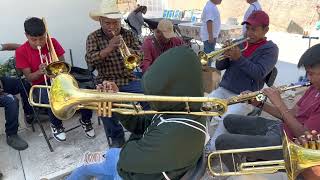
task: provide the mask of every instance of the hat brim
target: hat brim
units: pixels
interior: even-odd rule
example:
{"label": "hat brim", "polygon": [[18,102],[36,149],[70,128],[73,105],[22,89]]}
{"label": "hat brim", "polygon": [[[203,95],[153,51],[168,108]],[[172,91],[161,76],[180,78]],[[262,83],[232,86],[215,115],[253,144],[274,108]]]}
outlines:
{"label": "hat brim", "polygon": [[164,37],[168,39],[175,37],[176,37],[176,34],[173,32],[162,32]]}
{"label": "hat brim", "polygon": [[111,13],[109,13],[105,14],[107,13],[97,12],[94,11],[89,13],[90,18],[96,21],[100,21],[99,20],[100,17],[104,17],[112,19],[120,19],[124,16],[119,12]]}

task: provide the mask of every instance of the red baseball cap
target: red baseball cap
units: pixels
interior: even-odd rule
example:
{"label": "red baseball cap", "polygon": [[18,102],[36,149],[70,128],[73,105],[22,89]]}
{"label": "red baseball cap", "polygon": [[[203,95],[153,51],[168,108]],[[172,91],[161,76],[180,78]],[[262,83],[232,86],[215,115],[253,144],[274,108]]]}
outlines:
{"label": "red baseball cap", "polygon": [[254,26],[269,26],[269,18],[268,14],[263,11],[259,10],[260,11],[255,11],[249,16],[247,20],[241,23],[241,25],[248,24]]}

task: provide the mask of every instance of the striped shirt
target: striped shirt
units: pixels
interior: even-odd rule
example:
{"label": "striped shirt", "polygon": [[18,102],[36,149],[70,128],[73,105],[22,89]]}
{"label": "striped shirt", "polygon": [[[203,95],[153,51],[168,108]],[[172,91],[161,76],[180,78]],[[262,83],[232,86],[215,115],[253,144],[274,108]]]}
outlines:
{"label": "striped shirt", "polygon": [[[101,28],[100,28],[89,35],[87,39],[86,46],[86,52],[85,59],[89,66],[97,70],[98,74],[96,78],[97,83],[102,83],[104,80],[113,81],[119,86],[126,85],[131,81],[135,79],[133,72],[127,69],[124,64],[124,60],[119,50],[120,49],[116,49],[111,52],[110,55],[102,59],[100,56],[100,51],[107,47],[111,39],[106,36]],[[123,38],[128,48],[139,51],[139,46],[138,39],[134,36],[132,32],[122,28],[120,34]]]}

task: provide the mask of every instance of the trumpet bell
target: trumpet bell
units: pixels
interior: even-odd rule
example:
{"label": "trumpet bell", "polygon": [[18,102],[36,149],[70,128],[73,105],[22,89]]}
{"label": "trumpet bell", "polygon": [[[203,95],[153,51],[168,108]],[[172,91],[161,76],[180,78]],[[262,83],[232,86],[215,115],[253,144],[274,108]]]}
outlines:
{"label": "trumpet bell", "polygon": [[140,57],[134,54],[130,54],[129,56],[125,57],[124,63],[127,69],[132,70],[139,66],[140,58]]}
{"label": "trumpet bell", "polygon": [[61,61],[57,61],[50,63],[46,68],[46,74],[50,77],[54,77],[61,73],[69,73],[71,69],[70,65],[68,63]]}

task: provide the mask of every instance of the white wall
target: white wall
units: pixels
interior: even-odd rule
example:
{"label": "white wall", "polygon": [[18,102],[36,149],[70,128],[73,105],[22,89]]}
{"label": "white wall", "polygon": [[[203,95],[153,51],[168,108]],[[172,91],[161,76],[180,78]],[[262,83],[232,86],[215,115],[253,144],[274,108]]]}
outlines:
{"label": "white wall", "polygon": [[[67,61],[70,62],[69,49],[72,49],[73,59],[75,66],[86,67],[86,64],[84,59],[86,39],[89,33],[99,28],[99,24],[91,19],[88,15],[90,11],[98,8],[100,0],[0,0],[0,43],[14,42],[15,43],[24,43],[26,40],[24,33],[23,23],[26,18],[34,16],[39,17],[45,17],[48,25],[49,33],[51,36],[56,38],[62,45],[66,52],[65,56]],[[0,63],[2,62],[15,53],[13,52],[0,52]]]}

